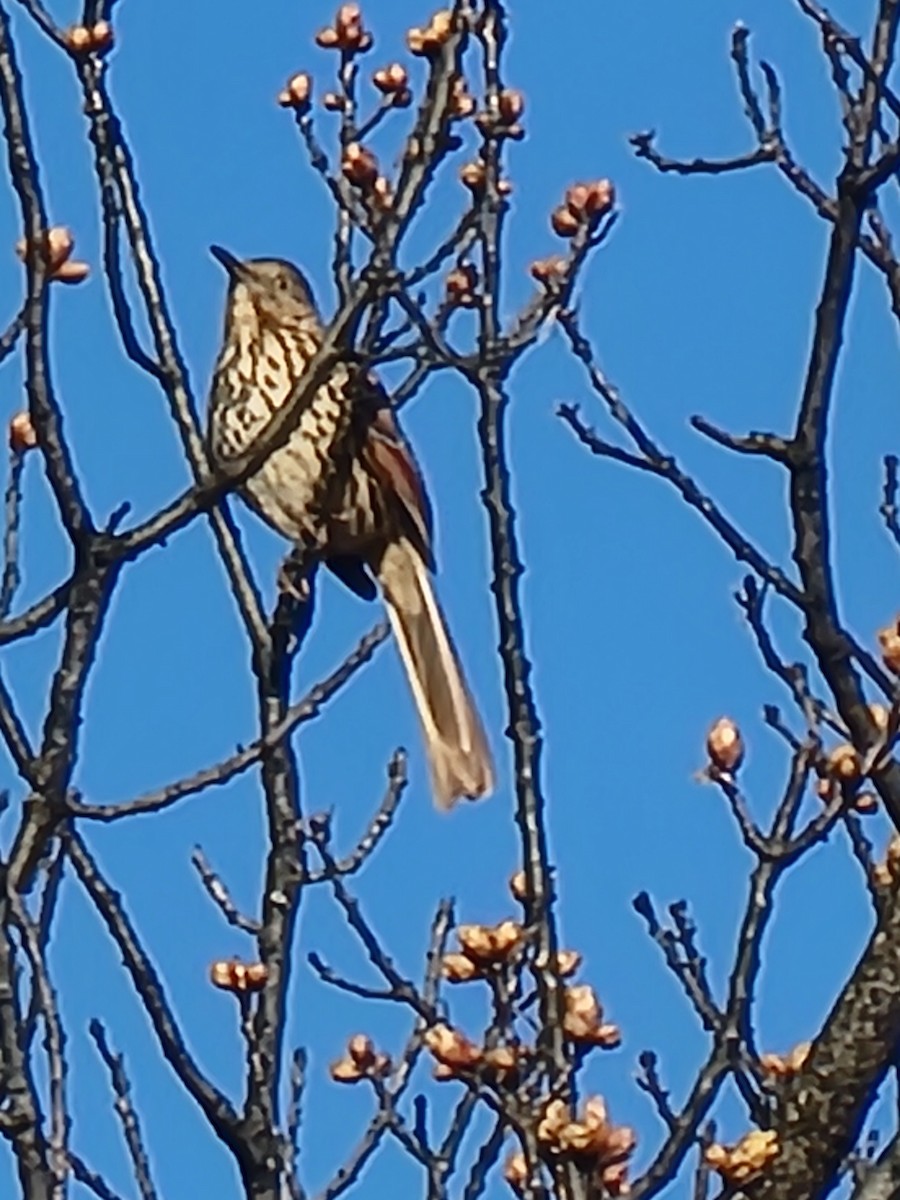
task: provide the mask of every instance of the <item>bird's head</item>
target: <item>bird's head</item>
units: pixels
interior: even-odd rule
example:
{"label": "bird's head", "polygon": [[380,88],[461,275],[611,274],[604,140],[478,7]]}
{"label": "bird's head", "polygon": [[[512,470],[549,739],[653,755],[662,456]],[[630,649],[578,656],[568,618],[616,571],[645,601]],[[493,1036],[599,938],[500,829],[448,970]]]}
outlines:
{"label": "bird's head", "polygon": [[239,259],[221,246],[213,245],[210,251],[226,270],[229,280],[229,302],[232,307],[247,304],[252,305],[262,317],[276,320],[280,325],[315,320],[316,310],[309,283],[301,271],[291,263],[280,259]]}

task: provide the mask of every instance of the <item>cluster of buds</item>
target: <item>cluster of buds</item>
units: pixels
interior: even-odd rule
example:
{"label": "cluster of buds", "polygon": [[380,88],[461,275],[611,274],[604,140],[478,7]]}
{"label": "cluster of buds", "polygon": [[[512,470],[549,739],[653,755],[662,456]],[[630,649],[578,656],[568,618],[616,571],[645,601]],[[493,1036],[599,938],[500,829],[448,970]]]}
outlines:
{"label": "cluster of buds", "polygon": [[366,1035],[356,1034],[349,1039],[344,1057],[331,1063],[329,1069],[329,1073],[333,1081],[340,1083],[355,1083],[365,1078],[382,1077],[390,1070],[390,1059],[384,1054],[377,1051],[371,1040]]}
{"label": "cluster of buds", "polygon": [[485,136],[495,136],[521,140],[524,136],[524,130],[519,122],[525,107],[524,95],[519,91],[514,89],[504,89],[498,93],[495,112],[486,111],[479,113],[475,120],[476,125]]}
{"label": "cluster of buds", "polygon": [[842,743],[829,752],[820,768],[821,774],[816,786],[817,795],[826,804],[833,800],[838,788],[856,813],[870,815],[878,810],[878,799],[872,791],[857,791],[863,777],[863,758],[859,751],[850,743]]}
{"label": "cluster of buds", "polygon": [[548,258],[533,261],[529,268],[530,275],[544,287],[551,288],[559,284],[565,277],[567,270],[566,259],[561,256],[549,256]]}
{"label": "cluster of buds", "polygon": [[[482,161],[478,160],[466,164],[460,169],[459,177],[464,186],[476,197],[482,197],[486,191],[487,178],[485,166]],[[507,179],[498,179],[497,184],[497,191],[500,196],[508,196],[512,190],[512,185]]]}
{"label": "cluster of buds", "polygon": [[486,970],[463,953],[446,953],[442,959],[441,968],[443,977],[448,983],[455,984],[464,983],[485,978]]}
{"label": "cluster of buds", "polygon": [[307,72],[299,72],[290,77],[276,99],[281,107],[290,108],[301,115],[309,111],[313,89],[313,79]]}
{"label": "cluster of buds", "polygon": [[705,1162],[719,1173],[728,1185],[739,1185],[760,1174],[779,1153],[778,1134],[773,1130],[754,1130],[746,1135],[732,1147],[714,1143],[707,1148],[704,1154]]}
{"label": "cluster of buds", "polygon": [[[537,1139],[549,1154],[560,1156],[575,1156],[594,1173],[599,1185],[612,1195],[625,1195],[628,1191],[628,1159],[637,1144],[634,1133],[628,1126],[614,1126],[608,1119],[605,1102],[597,1095],[586,1100],[580,1117],[576,1118],[562,1100],[553,1100],[548,1103],[536,1129]],[[514,1164],[512,1172],[508,1161],[506,1179],[512,1183],[510,1176],[520,1164]]]}
{"label": "cluster of buds", "polygon": [[[43,237],[42,251],[45,259],[48,278],[64,283],[73,284],[81,282],[89,275],[90,269],[87,263],[70,259],[75,245],[71,232],[66,227],[56,226],[50,228]],[[26,239],[20,239],[16,245],[16,253],[23,262],[27,260],[29,245]]]}
{"label": "cluster of buds", "polygon": [[371,188],[380,174],[377,160],[374,154],[359,142],[351,142],[345,147],[342,159],[342,172],[345,178],[355,186],[363,190]]}
{"label": "cluster of buds", "polygon": [[463,953],[474,962],[483,965],[499,965],[508,961],[514,954],[522,941],[524,934],[522,927],[510,918],[494,926],[475,924],[460,925],[457,929],[457,936]]}
{"label": "cluster of buds", "polygon": [[111,48],[114,41],[114,34],[111,24],[105,20],[100,20],[91,26],[75,25],[66,30],[63,35],[63,40],[68,49],[74,54],[82,55],[90,53],[103,53]]}
{"label": "cluster of buds", "polygon": [[[825,805],[830,804],[834,800],[840,789],[848,806],[861,815],[871,815],[878,811],[878,799],[874,792],[855,790],[860,780],[860,756],[854,748],[848,745],[839,747],[829,755],[825,762],[824,772],[817,781],[815,790],[818,797]],[[837,762],[833,761],[837,755]]]}
{"label": "cluster of buds", "polygon": [[475,110],[475,100],[469,91],[465,77],[458,75],[453,78],[449,100],[449,113],[452,119],[461,120],[471,116]]}
{"label": "cluster of buds", "polygon": [[437,1062],[433,1077],[439,1080],[456,1078],[477,1068],[482,1060],[482,1050],[476,1046],[461,1032],[444,1023],[439,1023],[427,1030],[423,1037],[424,1044]]}
{"label": "cluster of buds", "polygon": [[738,770],[744,760],[745,748],[741,733],[736,723],[728,717],[722,717],[713,724],[707,735],[706,746],[710,767],[722,775],[730,777]]}
{"label": "cluster of buds", "polygon": [[386,98],[390,99],[391,104],[396,108],[408,107],[412,101],[412,93],[409,87],[408,73],[402,64],[395,62],[374,72],[372,78],[373,83],[377,90]]}
{"label": "cluster of buds", "polygon": [[424,28],[414,27],[407,31],[406,40],[409,50],[415,55],[428,58],[435,57],[451,36],[453,29],[453,15],[449,9],[443,9],[434,13],[429,22]]}
{"label": "cluster of buds", "polygon": [[900,615],[898,615],[890,625],[886,626],[878,631],[877,637],[881,650],[882,661],[888,670],[895,674],[900,675]]}
{"label": "cluster of buds", "polygon": [[379,171],[379,164],[374,154],[360,143],[352,141],[344,149],[341,167],[343,176],[355,187],[374,200],[379,207],[386,208],[392,203],[393,195],[389,181]]}
{"label": "cluster of buds", "polygon": [[488,1077],[492,1082],[508,1084],[518,1073],[521,1061],[532,1053],[529,1049],[516,1043],[487,1047],[478,1047],[459,1031],[446,1024],[437,1024],[426,1031],[422,1040],[436,1061],[433,1075],[436,1080],[443,1081],[457,1079],[477,1071],[483,1077]]}
{"label": "cluster of buds", "polygon": [[592,987],[588,985],[577,985],[565,989],[565,1009],[563,1023],[564,1032],[569,1039],[582,1046],[595,1046],[607,1049],[617,1048],[621,1043],[621,1030],[613,1023],[604,1023],[602,1007]]}
{"label": "cluster of buds", "polygon": [[[462,951],[444,954],[442,961],[442,975],[449,983],[462,983],[486,978],[492,968],[505,964],[514,956],[524,939],[523,927],[510,918],[494,926],[472,924],[460,926],[457,933]],[[558,950],[555,957],[555,971],[559,978],[567,978],[575,974],[581,965],[582,957],[576,950]],[[524,872],[519,872],[510,879],[510,889],[517,898],[524,899]]]}
{"label": "cluster of buds", "polygon": [[[864,755],[849,742],[840,744],[828,752],[817,764],[818,780],[815,791],[825,804],[833,800],[839,789],[848,802],[852,801],[854,811],[865,814],[874,813],[878,808],[877,797],[870,791],[861,792],[857,790],[864,777]],[[891,713],[882,703],[871,703],[868,708],[873,728],[881,735],[887,734],[891,721]]]}
{"label": "cluster of buds", "polygon": [[445,283],[446,291],[446,305],[451,308],[471,308],[476,307],[478,300],[476,292],[478,281],[478,272],[473,264],[461,264],[447,274]]}
{"label": "cluster of buds", "polygon": [[215,987],[235,993],[244,993],[260,991],[265,985],[268,975],[267,969],[263,963],[246,964],[236,959],[215,961],[210,968],[210,980]]}
{"label": "cluster of buds", "polygon": [[369,50],[373,43],[372,35],[364,28],[360,6],[356,3],[344,3],[337,11],[333,25],[320,30],[315,37],[316,44],[321,48],[338,50],[347,54],[363,53]]}
{"label": "cluster of buds", "polygon": [[900,881],[900,835],[895,834],[891,839],[887,848],[884,862],[876,864],[872,871],[873,882],[879,887],[889,887]]}
{"label": "cluster of buds", "polygon": [[613,184],[607,178],[586,183],[578,183],[568,187],[562,204],[552,211],[551,224],[554,231],[559,237],[570,238],[586,228],[590,230],[596,227],[600,220],[611,211],[615,202],[615,190]]}
{"label": "cluster of buds", "polygon": [[442,973],[449,982],[460,983],[483,978],[491,968],[507,963],[516,952],[523,938],[523,928],[512,920],[506,920],[495,926],[472,924],[458,926],[457,933],[461,952],[444,955],[442,962]]}
{"label": "cluster of buds", "polygon": [[15,453],[22,454],[29,450],[34,449],[38,444],[37,432],[27,411],[20,411],[11,418],[8,427],[8,441],[10,449]]}
{"label": "cluster of buds", "polygon": [[808,1060],[811,1049],[811,1042],[807,1041],[797,1044],[787,1055],[780,1055],[769,1053],[760,1055],[760,1064],[762,1068],[768,1075],[778,1078],[790,1078],[799,1072]]}

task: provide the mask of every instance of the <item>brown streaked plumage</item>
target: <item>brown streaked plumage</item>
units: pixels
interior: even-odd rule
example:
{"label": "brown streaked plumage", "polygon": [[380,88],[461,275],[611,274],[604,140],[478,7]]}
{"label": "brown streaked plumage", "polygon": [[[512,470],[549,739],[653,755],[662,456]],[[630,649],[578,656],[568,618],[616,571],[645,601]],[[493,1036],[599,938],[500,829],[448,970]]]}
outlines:
{"label": "brown streaked plumage", "polygon": [[[241,488],[250,505],[277,531],[325,563],[349,587],[367,600],[380,588],[421,721],[437,806],[448,809],[460,798],[478,799],[493,790],[494,772],[485,734],[432,586],[431,509],[417,465],[396,424],[387,395],[374,379],[338,365],[300,414],[296,429]],[[229,274],[224,343],[215,370],[209,408],[208,446],[213,462],[223,463],[245,451],[260,434],[275,411],[285,403],[321,343],[323,328],[307,280],[294,265],[278,259],[239,260],[218,246],[211,250]]]}

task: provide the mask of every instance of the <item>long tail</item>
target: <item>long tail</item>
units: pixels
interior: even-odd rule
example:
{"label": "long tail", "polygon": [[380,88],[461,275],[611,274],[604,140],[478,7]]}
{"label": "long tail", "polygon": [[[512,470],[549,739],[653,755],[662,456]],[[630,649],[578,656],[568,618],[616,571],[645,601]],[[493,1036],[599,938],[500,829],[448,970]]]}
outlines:
{"label": "long tail", "polygon": [[387,610],[423,728],[436,805],[444,810],[452,807],[459,798],[477,799],[492,791],[495,771],[482,724],[463,676],[457,655],[436,598],[426,565],[413,545],[403,538],[389,544],[377,568]]}

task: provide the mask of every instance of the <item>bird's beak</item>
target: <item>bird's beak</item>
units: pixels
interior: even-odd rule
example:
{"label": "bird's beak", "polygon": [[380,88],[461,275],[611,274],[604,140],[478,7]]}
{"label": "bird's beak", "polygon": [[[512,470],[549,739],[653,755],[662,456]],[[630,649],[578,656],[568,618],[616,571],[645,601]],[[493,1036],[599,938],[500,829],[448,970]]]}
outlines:
{"label": "bird's beak", "polygon": [[238,258],[221,246],[215,244],[210,247],[210,251],[214,258],[223,266],[232,282],[237,282],[241,281],[246,271],[245,266]]}

